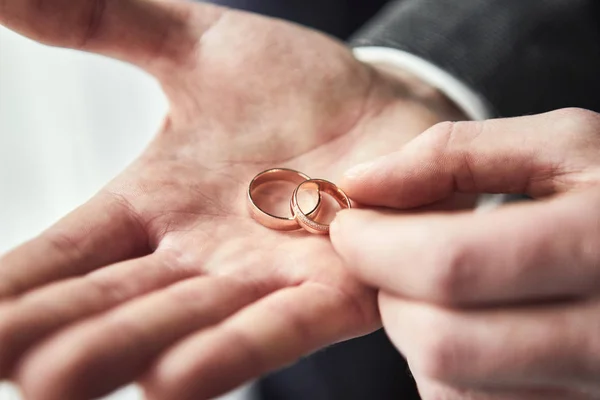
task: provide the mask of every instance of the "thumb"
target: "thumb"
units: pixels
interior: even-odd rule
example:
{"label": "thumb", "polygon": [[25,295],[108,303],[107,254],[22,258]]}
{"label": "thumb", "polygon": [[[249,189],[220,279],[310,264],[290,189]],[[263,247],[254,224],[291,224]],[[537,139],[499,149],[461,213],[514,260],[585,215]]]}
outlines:
{"label": "thumb", "polygon": [[383,157],[371,163],[360,165],[346,172],[341,185],[354,200],[364,204],[400,208],[411,208],[433,203],[446,198],[455,192],[476,193],[517,193],[540,197],[600,182],[600,114],[580,109],[565,109],[534,116],[478,122],[441,123],[431,128],[399,151]]}
{"label": "thumb", "polygon": [[177,62],[187,55],[196,43],[202,32],[208,29],[219,17],[223,12],[222,8],[205,4],[195,4],[184,1],[170,0],[0,0],[0,24],[31,38],[46,44],[94,52],[127,61],[147,69],[158,62]]}

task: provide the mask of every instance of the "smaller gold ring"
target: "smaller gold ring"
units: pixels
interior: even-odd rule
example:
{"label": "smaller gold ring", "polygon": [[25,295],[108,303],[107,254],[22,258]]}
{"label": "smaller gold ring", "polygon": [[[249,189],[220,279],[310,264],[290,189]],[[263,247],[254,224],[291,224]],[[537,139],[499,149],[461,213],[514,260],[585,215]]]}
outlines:
{"label": "smaller gold ring", "polygon": [[[286,231],[290,231],[300,229],[300,225],[294,216],[287,217],[283,217],[271,214],[261,209],[255,202],[253,198],[253,192],[260,186],[268,182],[281,181],[286,181],[296,184],[300,184],[310,179],[307,175],[295,170],[283,168],[274,168],[262,172],[256,175],[252,180],[249,185],[247,193],[248,207],[252,218],[264,226],[275,230]],[[317,212],[321,204],[321,194],[318,192],[317,202],[314,208],[307,215],[313,215]]]}
{"label": "smaller gold ring", "polygon": [[345,192],[336,185],[328,181],[320,179],[311,179],[300,183],[293,193],[290,204],[292,212],[297,221],[300,226],[309,232],[315,234],[320,234],[325,235],[329,233],[329,225],[317,222],[310,218],[310,214],[305,214],[301,209],[298,203],[298,193],[301,188],[307,186],[314,186],[319,193],[323,192],[330,195],[341,207],[347,209],[351,208],[351,202]]}

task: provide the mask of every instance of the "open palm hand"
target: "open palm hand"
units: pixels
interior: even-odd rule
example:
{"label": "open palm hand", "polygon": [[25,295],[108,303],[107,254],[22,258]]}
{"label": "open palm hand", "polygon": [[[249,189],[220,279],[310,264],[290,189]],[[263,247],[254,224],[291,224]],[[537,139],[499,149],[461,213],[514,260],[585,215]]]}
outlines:
{"label": "open palm hand", "polygon": [[396,149],[435,122],[457,116],[436,93],[425,91],[409,78],[400,79],[356,61],[347,47],[321,34],[284,22],[207,5],[170,1],[52,1],[0,0],[0,22],[44,42],[102,53],[136,64],[158,77],[172,105],[163,127],[143,155],[95,197],[40,236],[0,258],[0,377],[16,380],[30,399],[82,399],[105,394],[130,381],[140,381],[150,399],[196,399],[212,397],[331,343],[368,333],[379,327],[375,293],[348,274],[327,238],[300,232],[284,233],[263,228],[248,216],[245,192],[252,176],[269,167],[287,167],[334,181],[350,166]]}

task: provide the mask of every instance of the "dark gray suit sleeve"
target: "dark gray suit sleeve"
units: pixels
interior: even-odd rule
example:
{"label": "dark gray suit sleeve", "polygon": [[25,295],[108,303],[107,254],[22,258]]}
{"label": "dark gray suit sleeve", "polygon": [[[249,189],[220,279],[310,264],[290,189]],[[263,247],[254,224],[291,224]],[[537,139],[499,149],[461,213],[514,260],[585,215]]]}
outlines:
{"label": "dark gray suit sleeve", "polygon": [[538,113],[564,107],[582,107],[600,111],[600,0],[401,0],[390,3],[352,38],[351,43],[354,47],[365,46],[383,46],[404,50],[428,60],[459,78],[486,99],[497,116],[511,116]]}

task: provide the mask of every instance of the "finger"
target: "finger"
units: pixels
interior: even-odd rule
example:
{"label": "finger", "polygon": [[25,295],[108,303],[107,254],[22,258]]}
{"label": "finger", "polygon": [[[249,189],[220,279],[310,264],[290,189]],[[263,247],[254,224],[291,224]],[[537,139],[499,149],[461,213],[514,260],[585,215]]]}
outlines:
{"label": "finger", "polygon": [[600,389],[597,379],[600,373],[600,345],[598,341],[597,316],[600,310],[600,301],[560,303],[518,308],[463,311],[448,310],[433,305],[405,300],[386,294],[380,294],[380,305],[384,326],[394,344],[406,357],[415,375],[426,377],[453,386],[485,390],[489,388],[547,388],[568,390],[576,388],[582,392]]}
{"label": "finger", "polygon": [[410,208],[432,203],[447,197],[456,191],[474,193],[508,193],[527,194],[538,197],[600,181],[598,154],[600,147],[600,115],[587,110],[569,109],[534,116],[479,122],[442,123],[425,132],[399,151],[367,164],[361,165],[349,170],[341,184],[351,198],[362,204],[400,208]]}
{"label": "finger", "polygon": [[354,273],[371,285],[406,297],[447,304],[472,305],[488,305],[496,303],[551,299],[584,295],[597,292],[600,280],[600,249],[597,245],[600,235],[600,215],[596,210],[600,200],[600,191],[566,196],[548,201],[507,206],[487,213],[430,214],[426,215],[393,215],[361,210],[341,211],[331,225],[330,234],[334,247]]}
{"label": "finger", "polygon": [[96,398],[136,379],[153,359],[167,346],[193,332],[213,325],[250,303],[255,301],[275,289],[271,283],[260,283],[227,277],[201,277],[182,282],[160,292],[139,299],[102,316],[87,321],[56,336],[29,354],[20,369],[18,380],[28,398],[61,399],[79,399]]}
{"label": "finger", "polygon": [[159,256],[153,255],[144,258],[128,261],[108,267],[87,276],[57,283],[32,292],[16,300],[3,304],[0,308],[0,379],[7,378],[16,362],[32,345],[68,324],[104,311],[136,297],[160,288],[190,276],[191,272],[181,269],[171,268]]}
{"label": "finger", "polygon": [[562,400],[566,399],[573,400],[592,400],[591,396],[577,392],[558,389],[531,388],[527,389],[523,388],[520,389],[516,388],[511,389],[503,388],[480,390],[468,389],[452,387],[432,380],[417,378],[420,396],[424,400],[435,400],[439,399],[450,400]]}
{"label": "finger", "polygon": [[149,240],[143,224],[130,204],[125,199],[114,195],[102,194],[97,196],[38,237],[12,251],[0,258],[0,299],[20,294],[32,288],[57,280],[85,274],[97,268],[131,258],[150,253]]}
{"label": "finger", "polygon": [[0,23],[31,38],[52,45],[92,51],[115,57],[146,67],[151,63],[170,61],[179,62],[190,55],[202,32],[208,29],[221,15],[223,8],[205,4],[192,4],[187,2],[170,0],[38,0],[0,0]]}
{"label": "finger", "polygon": [[241,311],[219,326],[188,338],[169,350],[157,363],[144,380],[144,385],[148,399],[192,399],[196,400],[212,398],[264,373],[291,363],[306,354],[343,338],[351,331],[357,336],[376,329],[374,321],[367,320],[348,295],[319,284],[308,283],[301,286],[282,290]]}

